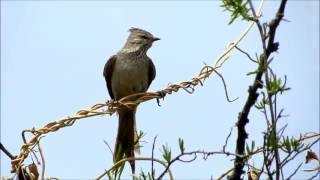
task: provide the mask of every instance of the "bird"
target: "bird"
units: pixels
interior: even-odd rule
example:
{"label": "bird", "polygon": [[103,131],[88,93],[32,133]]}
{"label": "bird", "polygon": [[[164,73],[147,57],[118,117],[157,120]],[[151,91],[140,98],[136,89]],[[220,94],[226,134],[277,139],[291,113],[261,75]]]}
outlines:
{"label": "bird", "polygon": [[[107,61],[104,67],[103,73],[109,95],[112,100],[117,101],[126,96],[138,93],[146,92],[156,75],[156,71],[155,66],[151,59],[147,56],[147,52],[154,42],[160,40],[160,38],[154,36],[148,31],[138,28],[129,28],[130,33],[123,48],[119,50],[116,54],[111,56]],[[122,107],[117,110],[119,119],[118,124],[118,128],[115,146],[113,154],[113,162],[115,163],[126,157],[134,157],[135,155],[134,149],[137,138],[136,131],[136,121],[135,116],[137,107],[132,108]],[[132,173],[135,174],[135,161],[129,161]]]}

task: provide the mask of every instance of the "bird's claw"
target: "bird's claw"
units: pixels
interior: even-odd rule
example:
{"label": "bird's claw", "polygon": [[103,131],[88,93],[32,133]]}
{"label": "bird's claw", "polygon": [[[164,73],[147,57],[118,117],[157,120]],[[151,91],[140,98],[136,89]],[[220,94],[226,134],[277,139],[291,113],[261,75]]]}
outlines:
{"label": "bird's claw", "polygon": [[164,100],[165,95],[166,97],[166,91],[162,90],[161,91],[157,91],[157,92],[159,96],[159,98],[157,98],[157,102],[158,106],[162,106],[160,104],[160,100],[158,99],[162,98]]}

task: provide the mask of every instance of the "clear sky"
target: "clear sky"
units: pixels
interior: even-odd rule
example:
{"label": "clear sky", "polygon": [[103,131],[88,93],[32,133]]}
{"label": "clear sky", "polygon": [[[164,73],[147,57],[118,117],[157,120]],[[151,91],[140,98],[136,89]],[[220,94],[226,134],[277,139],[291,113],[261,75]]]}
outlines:
{"label": "clear sky", "polygon": [[[17,154],[22,144],[21,131],[28,128],[40,127],[53,120],[71,115],[80,109],[109,99],[102,73],[103,67],[107,58],[114,54],[123,46],[128,34],[127,30],[133,26],[148,30],[161,39],[155,43],[148,53],[153,60],[157,70],[157,76],[149,90],[157,91],[172,83],[189,80],[198,73],[204,63],[211,64],[231,41],[237,38],[248,23],[243,21],[237,21],[229,27],[229,12],[223,12],[220,1],[107,1],[1,1],[1,141],[13,154]],[[154,136],[158,135],[155,151],[156,157],[161,158],[161,145],[168,144],[171,148],[174,156],[179,153],[178,146],[178,138],[183,136],[187,151],[198,150],[216,151],[221,149],[230,130],[234,125],[246,99],[248,86],[252,83],[254,77],[245,74],[256,69],[256,65],[238,52],[234,52],[229,60],[220,71],[224,76],[231,97],[240,97],[236,102],[228,103],[225,98],[222,84],[219,78],[213,76],[206,80],[203,87],[197,87],[195,93],[191,95],[181,91],[168,96],[161,103],[161,107],[157,106],[156,101],[150,101],[140,105],[137,115],[137,127],[146,133],[141,156],[151,156],[151,149]],[[275,37],[280,43],[279,53],[274,53],[272,66],[279,77],[288,76],[288,86],[293,89],[279,98],[279,107],[284,107],[288,117],[283,118],[281,124],[289,124],[285,133],[290,136],[297,136],[301,133],[314,131],[319,132],[319,1],[288,1],[284,17],[291,22],[282,22]],[[105,139],[113,148],[117,129],[117,115],[95,117],[78,121],[72,126],[47,135],[41,142],[46,158],[46,177],[71,178],[95,178],[112,165],[112,156],[104,142]],[[200,156],[194,163],[177,163],[172,168],[175,178],[204,178],[217,177],[233,166],[233,162],[221,154],[204,161]],[[254,110],[250,114],[250,122],[246,128],[249,134],[248,142],[254,140],[260,145],[265,122],[262,114]],[[253,55],[261,52],[261,43],[255,27],[239,45]],[[271,20],[278,6],[278,1],[266,1],[262,21]],[[10,176],[10,161],[1,151],[1,176]],[[302,154],[287,169],[286,174],[290,174],[298,164],[305,160]],[[229,151],[233,152],[235,148],[236,132],[235,127],[228,146]],[[138,172],[142,167],[145,172],[150,169],[150,162],[137,162]],[[302,165],[302,170],[315,167],[316,163]],[[299,172],[296,176],[302,178],[312,176],[303,172]],[[157,173],[162,172],[161,168],[157,166]],[[24,164],[31,163],[29,158]],[[315,146],[315,152],[320,150]],[[261,161],[255,160],[256,165]]]}

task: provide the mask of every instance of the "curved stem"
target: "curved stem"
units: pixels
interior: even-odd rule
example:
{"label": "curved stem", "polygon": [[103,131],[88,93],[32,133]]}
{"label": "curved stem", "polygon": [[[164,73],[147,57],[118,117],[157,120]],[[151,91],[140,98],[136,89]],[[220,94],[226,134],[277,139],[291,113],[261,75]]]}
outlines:
{"label": "curved stem", "polygon": [[[166,168],[167,168],[167,164],[165,162],[155,158],[143,157],[128,157],[130,158],[125,158],[121,160],[114,164],[111,168],[107,170],[102,174],[98,177],[97,176],[96,180],[99,180],[104,176],[110,172],[114,169],[118,167],[121,164],[127,161],[133,161],[131,160],[142,161],[153,161],[157,162],[162,165]],[[168,171],[168,172],[170,179],[171,180],[173,180],[173,175],[169,168]]]}

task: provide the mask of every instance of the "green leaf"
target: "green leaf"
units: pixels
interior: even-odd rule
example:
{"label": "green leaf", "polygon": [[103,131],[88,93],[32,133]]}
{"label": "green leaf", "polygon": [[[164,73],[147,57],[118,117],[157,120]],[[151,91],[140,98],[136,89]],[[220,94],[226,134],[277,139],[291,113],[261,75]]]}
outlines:
{"label": "green leaf", "polygon": [[162,153],[164,159],[169,163],[171,160],[171,149],[167,146],[169,145],[162,145],[163,149],[163,153],[162,151],[163,155]]}
{"label": "green leaf", "polygon": [[251,154],[250,149],[247,143],[246,144],[246,149],[247,155]]}
{"label": "green leaf", "polygon": [[223,5],[219,5],[224,8],[224,11],[228,11],[231,12],[231,20],[229,21],[229,25],[233,23],[237,18],[242,17],[242,20],[245,20],[250,21],[255,19],[249,15],[249,8],[247,7],[248,1],[244,0],[222,0]]}
{"label": "green leaf", "polygon": [[251,146],[251,150],[253,153],[255,146],[255,141],[252,141]]}
{"label": "green leaf", "polygon": [[304,144],[300,143],[302,142],[298,140],[293,137],[292,137],[290,141],[294,152],[295,150],[296,152],[300,151],[300,149],[304,147]]}
{"label": "green leaf", "polygon": [[147,180],[147,178],[146,174],[142,171],[141,170],[140,177],[137,179],[142,180]]}
{"label": "green leaf", "polygon": [[113,177],[111,172],[109,172],[111,171],[107,172],[107,175],[109,180],[113,180]]}
{"label": "green leaf", "polygon": [[250,72],[246,74],[247,76],[256,74],[260,71],[256,70],[251,72]]}
{"label": "green leaf", "polygon": [[274,74],[267,85],[267,88],[268,92],[270,95],[274,95],[280,92],[280,93],[284,93],[282,92],[287,91],[291,89],[287,87],[286,86],[286,75],[285,77],[285,81],[282,85],[282,80],[275,75]]}
{"label": "green leaf", "polygon": [[272,134],[268,134],[267,137],[267,146],[272,147],[270,148],[274,149],[278,146],[277,142],[278,144],[276,136]]}
{"label": "green leaf", "polygon": [[257,103],[253,106],[259,110],[264,109],[265,105],[262,101]]}
{"label": "green leaf", "polygon": [[184,144],[184,140],[181,138],[179,138],[179,146],[181,154],[183,154],[185,150]]}
{"label": "green leaf", "polygon": [[263,100],[259,102],[254,105],[258,110],[264,109],[266,105],[269,105],[269,100],[267,99],[263,99]]}
{"label": "green leaf", "polygon": [[151,173],[148,172],[148,179],[152,180],[153,179]]}
{"label": "green leaf", "polygon": [[290,153],[291,153],[292,150],[290,140],[289,142],[289,137],[287,136],[285,140],[284,138],[284,144],[287,152]]}

